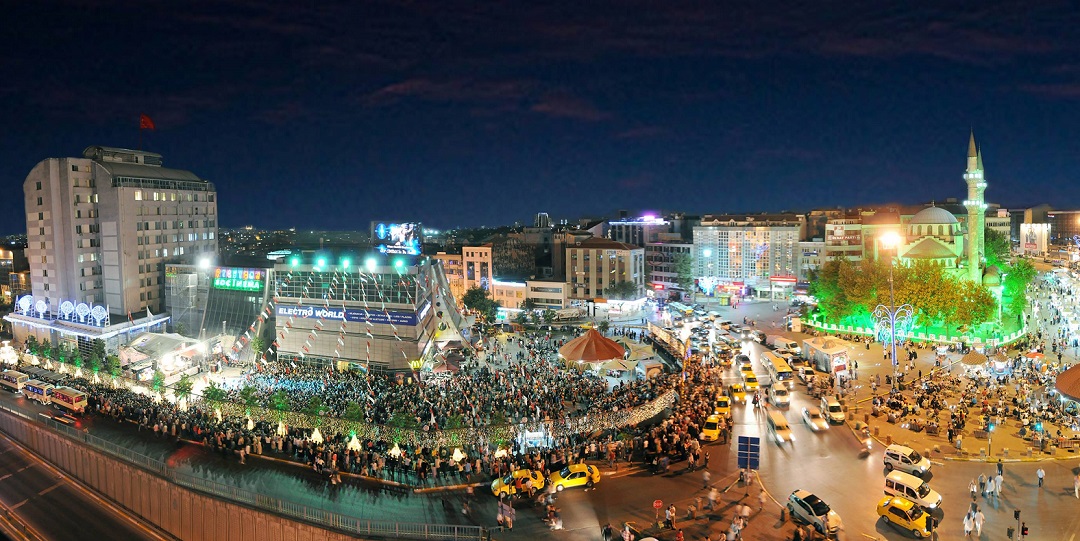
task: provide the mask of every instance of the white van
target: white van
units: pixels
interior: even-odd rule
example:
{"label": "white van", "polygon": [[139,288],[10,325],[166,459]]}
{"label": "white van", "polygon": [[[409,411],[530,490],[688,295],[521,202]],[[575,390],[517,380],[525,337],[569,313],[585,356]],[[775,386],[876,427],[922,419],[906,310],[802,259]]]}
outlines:
{"label": "white van", "polygon": [[785,385],[781,382],[776,382],[770,388],[768,395],[769,400],[775,407],[786,408],[790,406],[791,394]]}
{"label": "white van", "polygon": [[923,481],[919,478],[903,472],[893,470],[886,477],[884,491],[886,495],[903,497],[919,505],[925,509],[934,509],[939,507],[942,499],[941,495],[932,489]]}
{"label": "white van", "polygon": [[892,444],[885,450],[884,459],[885,469],[901,471],[919,477],[924,477],[926,473],[930,470],[931,464],[928,458],[922,456],[915,450],[905,446],[897,444]]}
{"label": "white van", "polygon": [[845,420],[845,415],[842,407],[838,399],[834,396],[824,396],[821,400],[821,404],[820,408],[830,422],[834,424],[842,424]]}
{"label": "white van", "polygon": [[767,420],[769,429],[778,445],[788,442],[794,442],[795,438],[785,418],[781,412],[777,411],[769,411]]}

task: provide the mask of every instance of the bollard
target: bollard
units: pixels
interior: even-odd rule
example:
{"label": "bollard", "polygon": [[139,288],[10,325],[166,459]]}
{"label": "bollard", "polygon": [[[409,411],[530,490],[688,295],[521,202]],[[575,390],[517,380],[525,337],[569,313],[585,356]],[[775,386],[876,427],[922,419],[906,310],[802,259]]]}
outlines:
{"label": "bollard", "polygon": [[886,438],[886,445],[888,446],[893,444],[891,435],[887,435]]}
{"label": "bollard", "polygon": [[922,456],[929,457],[931,456],[931,451],[929,448],[925,448],[927,449],[924,449],[924,455]]}
{"label": "bollard", "polygon": [[985,458],[986,456],[986,448],[984,447],[980,447],[980,457]]}
{"label": "bollard", "polygon": [[864,414],[864,423],[869,424],[870,420],[870,415],[868,414]]}
{"label": "bollard", "polygon": [[854,421],[855,417],[855,415],[853,412],[849,412],[848,415],[848,420],[850,421]]}
{"label": "bollard", "polygon": [[1009,448],[1005,447],[1002,452],[1003,452],[1003,457],[1006,457],[1006,459],[1009,455]]}
{"label": "bollard", "polygon": [[934,445],[933,450],[935,454],[941,454],[941,450],[940,445]]}
{"label": "bollard", "polygon": [[874,436],[879,436],[879,427],[876,426],[873,428]]}

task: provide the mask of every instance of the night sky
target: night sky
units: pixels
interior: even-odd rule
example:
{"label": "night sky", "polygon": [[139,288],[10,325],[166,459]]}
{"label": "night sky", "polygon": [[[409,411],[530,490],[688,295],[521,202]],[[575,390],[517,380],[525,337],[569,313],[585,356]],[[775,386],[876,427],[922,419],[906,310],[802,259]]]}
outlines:
{"label": "night sky", "polygon": [[371,219],[416,220],[434,227],[493,225],[528,220],[540,210],[559,218],[609,214],[619,208],[708,213],[811,208],[896,201],[910,203],[966,195],[962,177],[970,128],[983,148],[990,201],[1013,207],[1049,202],[1057,208],[1080,208],[1080,13],[1067,2],[904,2],[707,2],[607,1],[569,2],[414,1],[50,2],[7,2],[0,42],[0,176],[9,188],[0,201],[0,232],[24,232],[21,184],[32,166],[45,157],[77,156],[89,144],[137,147],[139,113],[151,116],[158,130],[145,136],[144,148],[164,154],[166,166],[188,169],[218,184],[221,226],[297,227],[303,229],[366,229]]}

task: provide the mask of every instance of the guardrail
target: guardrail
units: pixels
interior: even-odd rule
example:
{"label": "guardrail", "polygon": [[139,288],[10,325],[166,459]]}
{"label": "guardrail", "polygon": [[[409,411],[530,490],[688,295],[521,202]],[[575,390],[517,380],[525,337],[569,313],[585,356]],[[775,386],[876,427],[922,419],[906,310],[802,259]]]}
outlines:
{"label": "guardrail", "polygon": [[4,404],[0,408],[27,421],[39,421],[55,432],[75,441],[162,477],[176,484],[214,497],[228,500],[282,516],[353,534],[399,538],[471,540],[481,541],[489,538],[486,529],[481,526],[421,523],[410,523],[364,519],[261,494],[200,477],[176,472],[162,461],[136,452],[75,428],[53,420],[41,418],[37,413],[16,406]]}

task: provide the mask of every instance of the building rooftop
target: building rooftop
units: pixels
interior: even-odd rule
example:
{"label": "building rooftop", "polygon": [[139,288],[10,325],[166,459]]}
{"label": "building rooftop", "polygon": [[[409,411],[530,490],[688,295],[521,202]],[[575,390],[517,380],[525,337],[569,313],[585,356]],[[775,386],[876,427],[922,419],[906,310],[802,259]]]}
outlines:
{"label": "building rooftop", "polygon": [[631,244],[619,242],[603,238],[594,237],[581,241],[572,246],[576,248],[597,249],[635,250],[638,249],[642,249],[641,247]]}

